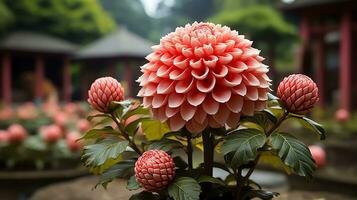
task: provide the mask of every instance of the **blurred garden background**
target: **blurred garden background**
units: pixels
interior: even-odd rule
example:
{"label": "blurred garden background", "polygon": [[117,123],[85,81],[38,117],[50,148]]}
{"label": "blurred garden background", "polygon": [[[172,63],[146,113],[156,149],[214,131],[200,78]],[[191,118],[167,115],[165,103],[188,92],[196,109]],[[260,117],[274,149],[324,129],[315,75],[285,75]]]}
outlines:
{"label": "blurred garden background", "polygon": [[[95,180],[79,178],[87,175],[87,170],[81,167],[80,158],[81,143],[76,141],[82,134],[97,122],[88,122],[85,117],[92,112],[86,102],[87,92],[92,82],[97,78],[103,76],[112,76],[119,80],[125,88],[127,97],[136,97],[139,87],[135,81],[140,73],[140,66],[145,63],[145,56],[150,53],[152,45],[159,43],[162,36],[188,23],[207,21],[229,26],[253,41],[255,47],[261,50],[261,54],[266,58],[265,63],[270,66],[270,76],[274,83],[273,90],[283,77],[292,73],[303,73],[312,77],[319,86],[320,96],[319,106],[314,111],[311,117],[322,123],[326,129],[328,139],[322,144],[314,144],[314,136],[303,138],[309,145],[319,145],[325,150],[321,154],[321,165],[312,181],[307,182],[297,177],[287,177],[280,174],[279,169],[263,167],[256,178],[265,181],[265,187],[277,188],[282,194],[280,199],[357,199],[357,175],[357,82],[353,78],[357,73],[357,22],[357,1],[353,0],[30,0],[0,0],[0,182],[0,199],[125,199],[125,185],[116,188],[110,187],[108,191],[101,189],[90,190],[96,184]],[[310,131],[293,123],[288,123],[285,128],[294,129],[298,133]],[[118,185],[123,184],[119,179]]]}

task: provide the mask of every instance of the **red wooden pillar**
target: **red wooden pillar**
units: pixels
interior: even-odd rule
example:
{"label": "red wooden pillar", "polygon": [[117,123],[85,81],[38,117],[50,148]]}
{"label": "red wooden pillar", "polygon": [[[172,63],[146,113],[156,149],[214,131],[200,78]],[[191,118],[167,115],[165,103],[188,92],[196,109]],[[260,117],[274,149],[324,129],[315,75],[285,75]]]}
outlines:
{"label": "red wooden pillar", "polygon": [[309,20],[307,15],[306,14],[302,16],[299,27],[300,36],[302,41],[301,48],[299,54],[299,67],[298,72],[300,73],[304,73],[304,60],[306,59],[305,56],[308,46],[310,38],[310,33]]}
{"label": "red wooden pillar", "polygon": [[11,59],[10,55],[6,53],[6,54],[3,55],[2,60],[2,92],[3,102],[6,104],[10,104],[12,100],[11,87]]}
{"label": "red wooden pillar", "polygon": [[68,57],[64,58],[63,67],[63,98],[65,102],[70,102],[71,100],[71,92],[72,88],[70,66],[70,62]]}
{"label": "red wooden pillar", "polygon": [[36,58],[35,65],[35,79],[36,77],[35,84],[35,99],[38,100],[43,100],[43,96],[44,92],[43,93],[44,73],[44,61],[42,56],[40,55],[39,54]]}
{"label": "red wooden pillar", "polygon": [[324,106],[325,102],[325,98],[324,100],[325,94],[325,59],[324,40],[324,36],[322,33],[318,38],[316,44],[316,64],[317,64],[315,73],[316,79],[317,84],[319,89],[319,99],[320,97],[319,104],[322,106]]}
{"label": "red wooden pillar", "polygon": [[132,66],[131,66],[129,61],[127,61],[124,67],[124,78],[127,84],[127,89],[126,93],[128,97],[131,97],[132,95],[132,91],[133,75]]}
{"label": "red wooden pillar", "polygon": [[342,17],[341,29],[340,50],[340,75],[339,79],[340,83],[340,108],[341,110],[345,110],[349,112],[351,108],[351,85],[350,87],[351,81],[351,41],[351,16],[350,12],[345,12]]}

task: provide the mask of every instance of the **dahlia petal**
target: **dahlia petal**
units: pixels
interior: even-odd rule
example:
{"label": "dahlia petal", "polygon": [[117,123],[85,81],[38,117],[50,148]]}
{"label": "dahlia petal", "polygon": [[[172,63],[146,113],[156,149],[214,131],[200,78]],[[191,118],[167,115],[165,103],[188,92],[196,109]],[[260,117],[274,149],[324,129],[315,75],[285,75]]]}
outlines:
{"label": "dahlia petal", "polygon": [[189,80],[182,80],[178,81],[175,87],[175,91],[178,93],[186,93],[190,90],[191,90],[194,84],[195,80],[193,79]]}
{"label": "dahlia petal", "polygon": [[175,57],[174,55],[170,55],[169,53],[165,53],[165,54],[161,56],[160,61],[165,64],[165,65],[170,66],[172,65]]}
{"label": "dahlia petal", "polygon": [[204,51],[202,47],[195,47],[194,52],[195,56],[196,56],[200,58],[205,56],[205,55]]}
{"label": "dahlia petal", "polygon": [[233,87],[232,90],[237,94],[241,96],[245,96],[247,92],[247,89],[245,85],[244,84],[240,84],[240,85]]}
{"label": "dahlia petal", "polygon": [[[227,46],[227,50],[229,50],[233,48],[236,42],[233,40],[230,39],[225,42],[225,43]],[[228,35],[230,31],[227,31],[227,33]]]}
{"label": "dahlia petal", "polygon": [[231,89],[226,87],[217,87],[213,90],[212,95],[212,97],[218,102],[222,103],[226,103],[231,97]]}
{"label": "dahlia petal", "polygon": [[243,53],[243,51],[241,49],[237,48],[233,48],[231,52],[228,53],[231,54],[235,60],[236,59],[239,58]]}
{"label": "dahlia petal", "polygon": [[207,114],[204,109],[200,106],[201,107],[198,107],[193,118],[196,121],[200,123],[202,123],[206,120],[207,116]]}
{"label": "dahlia petal", "polygon": [[202,57],[201,59],[195,60],[194,59],[190,60],[189,64],[192,68],[196,69],[200,69],[202,65]]}
{"label": "dahlia petal", "polygon": [[209,71],[208,67],[204,67],[202,71],[202,69],[197,70],[193,70],[192,69],[191,74],[195,79],[199,80],[202,80],[206,78],[209,72]]}
{"label": "dahlia petal", "polygon": [[242,113],[245,115],[250,116],[254,115],[255,107],[254,103],[253,101],[245,100],[243,104]]}
{"label": "dahlia petal", "polygon": [[212,98],[211,96],[207,96],[205,100],[202,105],[203,110],[208,113],[208,114],[213,115],[217,113],[219,108],[219,103]]}
{"label": "dahlia petal", "polygon": [[211,74],[209,74],[206,79],[202,80],[198,80],[196,85],[198,90],[204,93],[208,93],[208,92],[212,91],[216,83],[216,81],[215,77]]}
{"label": "dahlia petal", "polygon": [[165,110],[160,108],[158,109],[152,108],[152,110],[154,118],[155,118],[162,122],[165,122],[168,118],[166,117]]}
{"label": "dahlia petal", "polygon": [[247,88],[247,92],[246,96],[249,100],[253,101],[257,101],[259,97],[258,89],[255,87],[249,87]]}
{"label": "dahlia petal", "polygon": [[160,59],[160,54],[156,53],[158,52],[155,52],[151,53],[145,57],[145,59],[151,62],[154,62]]}
{"label": "dahlia petal", "polygon": [[202,123],[195,122],[194,120],[190,120],[186,125],[186,129],[187,128],[189,132],[194,133],[199,133],[203,131],[207,126],[208,124],[208,120],[206,120]]}
{"label": "dahlia petal", "polygon": [[193,56],[193,52],[192,48],[183,48],[181,52],[182,52],[182,54],[186,57],[192,57]]}
{"label": "dahlia petal", "polygon": [[169,79],[165,79],[160,81],[157,87],[157,94],[168,94],[172,92],[173,90],[174,92],[174,87],[175,81],[167,80]]}
{"label": "dahlia petal", "polygon": [[192,91],[187,94],[187,101],[193,106],[197,106],[201,104],[205,99],[206,95],[206,93],[202,93],[196,90]]}
{"label": "dahlia petal", "polygon": [[173,64],[177,67],[181,69],[185,69],[188,65],[188,58],[186,58],[182,56],[179,56],[174,59]]}
{"label": "dahlia petal", "polygon": [[266,101],[259,101],[255,102],[255,107],[256,111],[260,111],[265,109],[266,107]]}
{"label": "dahlia petal", "polygon": [[168,124],[171,130],[174,131],[178,131],[182,128],[183,128],[186,122],[182,119],[180,114],[178,113],[172,117],[168,120]]}
{"label": "dahlia petal", "polygon": [[186,102],[185,104],[184,102],[180,108],[180,112],[182,119],[185,119],[183,120],[187,121],[193,118],[194,115],[197,108],[198,107],[193,106]]}
{"label": "dahlia petal", "polygon": [[203,49],[207,56],[208,55],[209,55],[213,54],[214,50],[211,44],[204,44],[203,47]]}
{"label": "dahlia petal", "polygon": [[153,83],[148,83],[150,84],[146,85],[144,94],[142,95],[147,96],[153,96],[156,92],[157,85]]}
{"label": "dahlia petal", "polygon": [[172,67],[168,67],[167,65],[161,65],[158,69],[156,73],[157,76],[162,78],[166,78],[169,77],[169,74],[172,69]]}
{"label": "dahlia petal", "polygon": [[231,99],[226,103],[227,106],[232,112],[237,113],[241,112],[243,105],[243,97],[238,95],[232,95]]}
{"label": "dahlia petal", "polygon": [[192,37],[191,40],[191,46],[196,47],[200,46],[201,44],[198,38]]}
{"label": "dahlia petal", "polygon": [[227,47],[228,46],[224,43],[220,43],[216,45],[215,44],[214,52],[216,55],[220,55],[224,53]]}
{"label": "dahlia petal", "polygon": [[158,95],[153,96],[152,107],[154,108],[158,108],[162,106],[167,102],[168,96],[166,95],[162,95],[156,94]]}
{"label": "dahlia petal", "polygon": [[226,122],[231,112],[230,111],[226,106],[225,104],[221,104],[219,109],[217,113],[214,115],[213,116],[213,117],[217,122],[223,126]]}
{"label": "dahlia petal", "polygon": [[242,81],[242,76],[238,73],[229,73],[224,79],[224,85],[228,87],[233,87],[239,85]]}
{"label": "dahlia petal", "polygon": [[220,57],[219,55],[218,62],[221,64],[226,64],[230,63],[233,59],[233,56],[232,55],[228,53],[226,53],[222,54]]}
{"label": "dahlia petal", "polygon": [[148,78],[148,81],[154,83],[158,83],[160,79],[157,78],[159,77],[157,77],[155,72],[151,72]]}
{"label": "dahlia petal", "polygon": [[209,56],[207,60],[205,59],[203,59],[204,64],[210,68],[211,68],[215,67],[218,60],[218,58],[216,56],[212,55],[210,56]]}
{"label": "dahlia petal", "polygon": [[208,119],[208,123],[210,127],[215,128],[219,128],[223,126],[224,124],[223,125],[217,122],[213,117],[214,116],[209,116]]}
{"label": "dahlia petal", "polygon": [[169,107],[174,108],[176,108],[182,105],[182,104],[186,98],[185,95],[182,94],[172,93],[169,96],[168,103]]}
{"label": "dahlia petal", "polygon": [[152,106],[152,101],[153,97],[144,97],[143,100],[143,104],[145,108],[148,108]]}
{"label": "dahlia petal", "polygon": [[240,120],[240,114],[238,113],[231,113],[228,119],[227,120],[227,124],[230,128],[234,128],[238,127]]}
{"label": "dahlia petal", "polygon": [[228,68],[224,65],[218,65],[220,66],[216,66],[213,70],[213,75],[218,78],[222,78],[226,76],[228,73]]}
{"label": "dahlia petal", "polygon": [[250,73],[246,72],[248,73],[244,73],[243,76],[242,74],[244,82],[248,85],[253,86],[259,86],[260,84],[259,79],[255,77],[255,76]]}
{"label": "dahlia petal", "polygon": [[182,80],[188,78],[190,74],[189,70],[187,68],[184,70],[178,69],[174,70],[169,73],[169,76],[171,80]]}
{"label": "dahlia petal", "polygon": [[251,47],[249,48],[244,49],[244,51],[242,55],[241,54],[241,59],[245,60],[246,59],[254,56],[258,56],[260,52],[260,51],[254,48]]}
{"label": "dahlia petal", "polygon": [[248,69],[248,67],[244,62],[240,61],[237,61],[235,62],[231,64],[230,63],[229,71],[231,71],[235,73],[240,73]]}
{"label": "dahlia petal", "polygon": [[180,109],[178,108],[174,108],[166,107],[165,112],[165,113],[168,119],[169,118],[170,118],[180,111]]}

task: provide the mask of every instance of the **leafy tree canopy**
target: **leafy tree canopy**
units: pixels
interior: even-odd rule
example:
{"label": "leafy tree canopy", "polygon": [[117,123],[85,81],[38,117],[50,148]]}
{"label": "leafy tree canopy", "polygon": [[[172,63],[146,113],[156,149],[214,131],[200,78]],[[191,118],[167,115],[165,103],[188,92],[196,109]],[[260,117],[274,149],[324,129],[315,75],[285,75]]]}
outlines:
{"label": "leafy tree canopy", "polygon": [[4,0],[5,4],[13,14],[15,18],[15,21],[12,25],[12,29],[22,29],[43,32],[65,38],[74,42],[83,43],[88,42],[115,29],[115,23],[107,13],[101,7],[96,0],[58,0],[54,1],[42,0],[15,0],[17,1],[9,0]]}

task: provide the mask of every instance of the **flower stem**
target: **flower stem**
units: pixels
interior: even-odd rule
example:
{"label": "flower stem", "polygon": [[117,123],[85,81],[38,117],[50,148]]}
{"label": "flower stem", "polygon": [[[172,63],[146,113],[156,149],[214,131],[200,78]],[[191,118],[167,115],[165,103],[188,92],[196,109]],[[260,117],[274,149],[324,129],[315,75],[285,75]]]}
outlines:
{"label": "flower stem", "polygon": [[[238,186],[236,199],[239,200],[241,199],[241,197],[240,195],[243,185],[246,185],[249,180],[250,175],[251,176],[255,169],[258,163],[261,156],[261,155],[258,151],[258,154],[253,163],[252,167],[250,167],[246,175],[242,179],[237,180],[237,184],[241,181],[243,182]],[[289,113],[284,111],[283,115],[279,118],[277,122],[266,132],[267,137],[269,137],[282,123],[285,120]]]}
{"label": "flower stem", "polygon": [[191,139],[191,135],[188,134],[187,137],[187,148],[188,164],[188,168],[190,172],[193,168],[193,152]]}
{"label": "flower stem", "polygon": [[130,139],[130,137],[128,133],[124,130],[121,127],[119,122],[113,113],[110,113],[111,117],[116,124],[118,128],[122,134],[125,139],[129,142],[129,145],[137,154],[142,155],[142,154],[141,150],[140,150],[132,139]]}
{"label": "flower stem", "polygon": [[214,175],[213,174],[213,170],[214,152],[214,137],[209,130],[210,129],[207,129],[203,131],[202,135],[204,150],[204,169],[205,175],[210,176]]}

